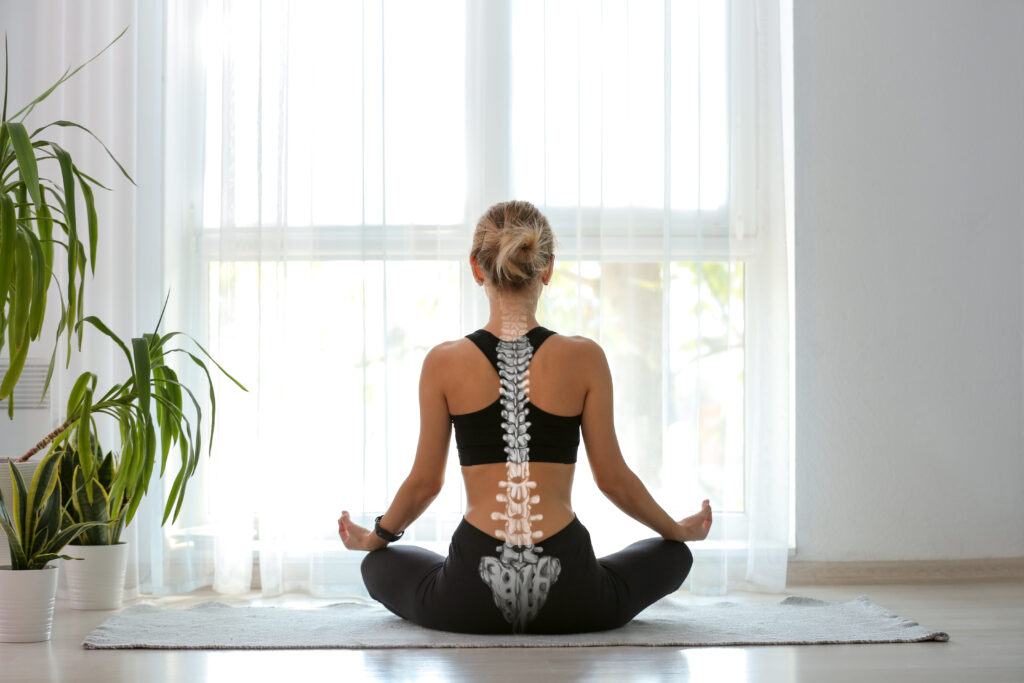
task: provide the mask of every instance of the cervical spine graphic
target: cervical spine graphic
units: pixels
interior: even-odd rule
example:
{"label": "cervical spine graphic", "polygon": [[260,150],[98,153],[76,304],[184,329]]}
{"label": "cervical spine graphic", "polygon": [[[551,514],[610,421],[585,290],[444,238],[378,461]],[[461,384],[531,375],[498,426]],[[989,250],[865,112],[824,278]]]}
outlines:
{"label": "cervical spine graphic", "polygon": [[541,547],[533,545],[533,539],[543,536],[541,531],[532,531],[531,522],[542,520],[542,515],[531,515],[530,508],[541,500],[534,492],[537,484],[529,479],[529,452],[527,374],[533,349],[525,336],[513,341],[498,341],[497,350],[504,437],[507,457],[507,480],[498,483],[503,492],[497,495],[497,501],[505,503],[505,513],[492,512],[492,519],[505,521],[505,528],[496,530],[495,535],[506,540],[503,545],[497,547],[498,557],[481,557],[479,568],[481,578],[491,589],[495,603],[516,633],[525,632],[527,623],[535,618],[546,601],[551,585],[556,582],[561,568],[560,561],[554,557],[540,557]]}

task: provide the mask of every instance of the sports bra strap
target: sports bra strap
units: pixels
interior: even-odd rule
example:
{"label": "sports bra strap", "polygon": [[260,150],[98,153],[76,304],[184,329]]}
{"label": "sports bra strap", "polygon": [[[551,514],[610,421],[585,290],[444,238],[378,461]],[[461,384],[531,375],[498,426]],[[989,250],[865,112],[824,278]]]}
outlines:
{"label": "sports bra strap", "polygon": [[[490,332],[481,328],[476,331],[466,335],[484,354],[495,369],[499,370],[497,347],[501,340]],[[530,330],[524,335],[532,348],[534,354],[545,340],[556,333],[551,330],[538,326]]]}

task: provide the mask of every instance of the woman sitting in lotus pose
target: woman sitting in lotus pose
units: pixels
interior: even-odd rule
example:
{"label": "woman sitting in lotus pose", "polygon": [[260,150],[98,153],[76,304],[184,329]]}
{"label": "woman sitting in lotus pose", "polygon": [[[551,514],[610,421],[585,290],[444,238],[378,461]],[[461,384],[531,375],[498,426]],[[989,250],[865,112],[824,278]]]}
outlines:
{"label": "woman sitting in lotus pose", "polygon": [[[346,510],[339,520],[339,534],[348,549],[369,551],[362,563],[362,575],[370,595],[398,615],[428,628],[469,633],[572,633],[621,627],[653,602],[679,588],[693,564],[686,542],[706,539],[712,522],[711,504],[705,499],[701,511],[678,522],[661,508],[622,457],[614,431],[612,380],[602,347],[588,338],[562,336],[539,325],[535,316],[540,292],[553,276],[553,235],[547,219],[528,201],[508,201],[489,208],[476,227],[470,257],[474,280],[485,288],[491,307],[487,325],[461,339],[436,345],[425,357],[419,386],[420,434],[413,468],[372,531],[354,523]],[[616,506],[660,535],[597,559],[588,532],[571,509],[571,491],[581,431],[597,486]],[[441,491],[453,425],[467,496],[467,511],[452,538],[447,558],[414,546],[390,546]]]}

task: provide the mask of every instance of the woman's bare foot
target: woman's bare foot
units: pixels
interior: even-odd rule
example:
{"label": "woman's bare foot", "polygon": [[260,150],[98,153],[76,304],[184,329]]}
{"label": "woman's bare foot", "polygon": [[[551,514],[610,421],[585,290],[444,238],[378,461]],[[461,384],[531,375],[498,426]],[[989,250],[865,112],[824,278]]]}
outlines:
{"label": "woman's bare foot", "polygon": [[712,511],[709,500],[705,499],[702,504],[702,508],[700,512],[685,518],[678,523],[683,529],[683,536],[681,540],[686,541],[700,541],[705,539],[708,535],[712,522]]}

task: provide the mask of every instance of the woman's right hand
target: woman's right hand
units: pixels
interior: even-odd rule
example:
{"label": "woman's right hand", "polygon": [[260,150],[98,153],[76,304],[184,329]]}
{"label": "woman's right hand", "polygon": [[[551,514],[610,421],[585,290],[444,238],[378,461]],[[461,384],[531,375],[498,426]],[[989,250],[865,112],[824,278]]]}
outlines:
{"label": "woman's right hand", "polygon": [[678,537],[674,540],[685,541],[700,541],[707,538],[712,522],[712,510],[708,498],[703,501],[701,511],[678,522],[679,528],[679,532]]}
{"label": "woman's right hand", "polygon": [[339,529],[339,534],[346,548],[350,550],[358,550],[371,551],[380,549],[386,546],[387,542],[382,539],[372,531],[354,523],[351,519],[348,511],[343,511],[342,516],[338,519]]}

